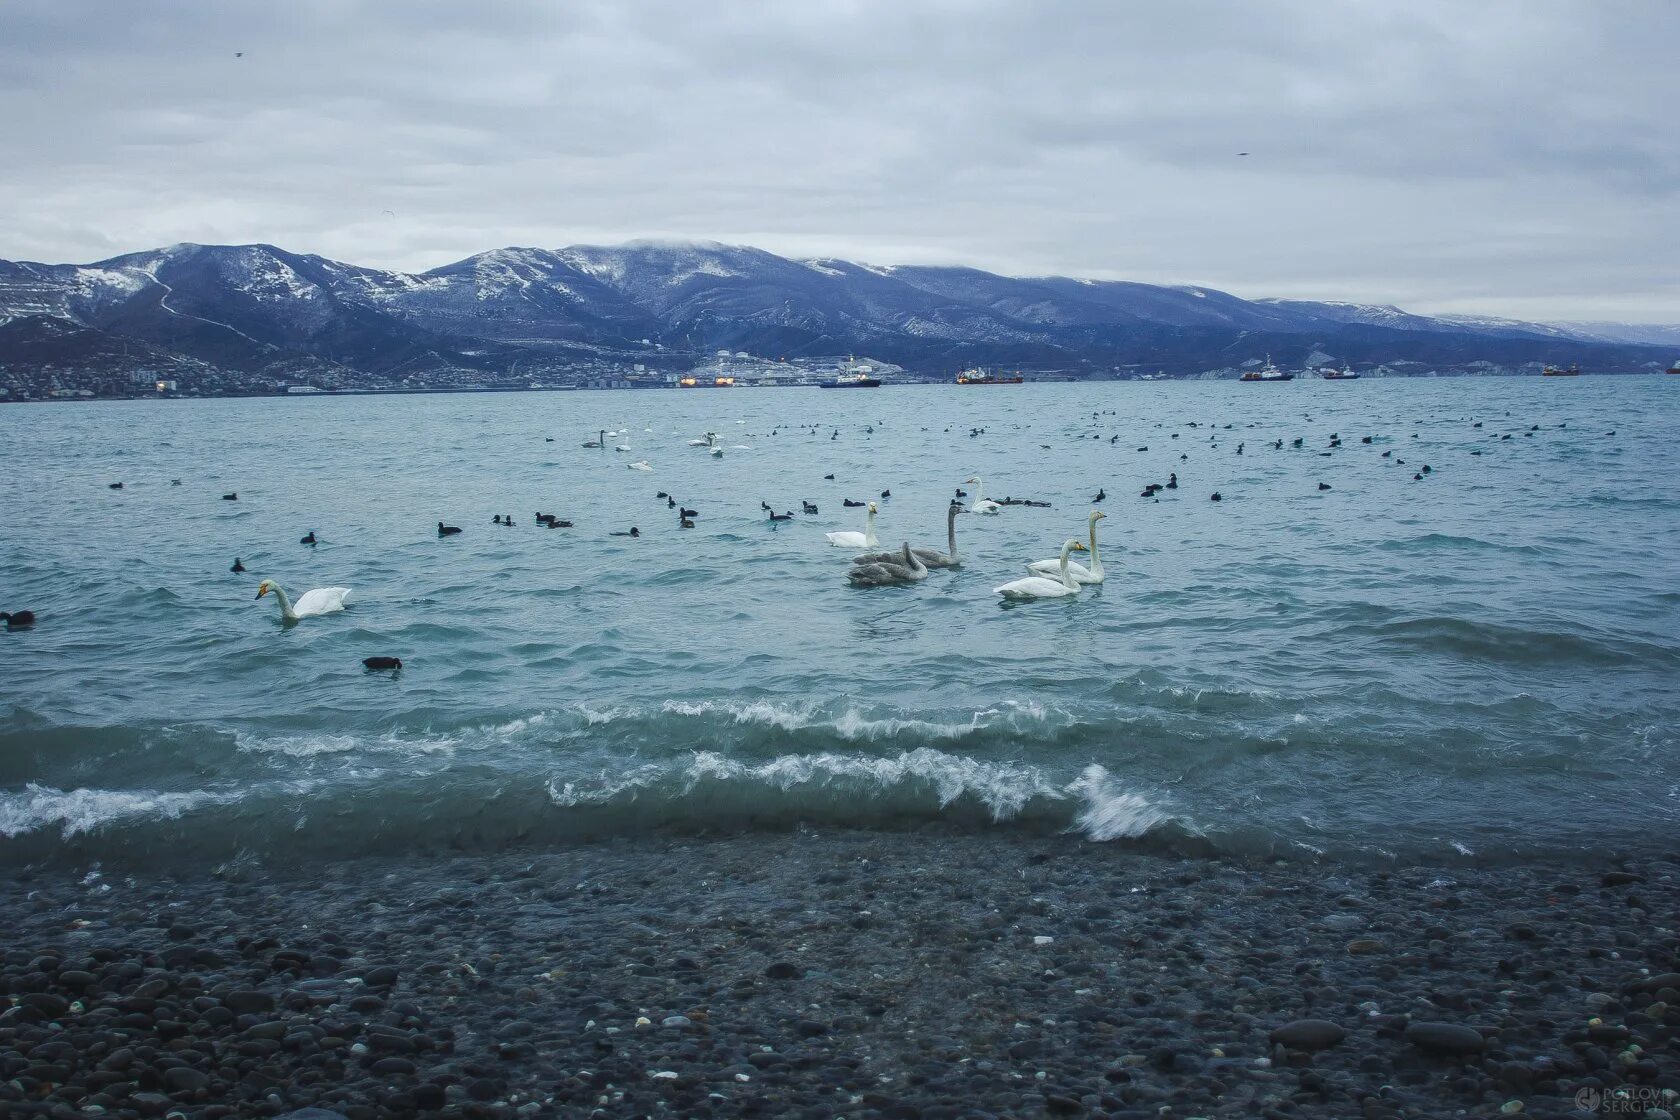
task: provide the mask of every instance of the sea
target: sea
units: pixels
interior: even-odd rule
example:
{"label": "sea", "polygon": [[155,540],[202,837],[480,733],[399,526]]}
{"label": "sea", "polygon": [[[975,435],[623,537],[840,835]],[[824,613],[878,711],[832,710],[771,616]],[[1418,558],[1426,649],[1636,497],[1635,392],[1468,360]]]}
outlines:
{"label": "sea", "polygon": [[[1680,829],[1680,377],[1306,380],[1275,384],[1190,381],[318,397],[21,405],[0,408],[0,610],[33,609],[34,628],[0,632],[0,864],[176,867],[302,864],[351,856],[463,852],[766,829],[875,829],[913,845],[926,828],[974,829],[1005,846],[1024,833],[1064,832],[1098,845],[1232,857],[1374,864],[1581,858],[1674,847]],[[944,547],[947,503],[984,497],[1042,502],[957,518],[962,565],[906,587],[856,589],[826,532],[862,529],[872,499],[882,546]],[[993,590],[1086,532],[1094,508],[1107,581],[1067,599],[1007,604]],[[348,610],[285,625],[263,578],[287,588],[351,587]],[[364,670],[371,655],[399,656],[400,672]],[[572,528],[540,528],[535,511],[572,521]],[[661,492],[697,513],[687,529]]]}

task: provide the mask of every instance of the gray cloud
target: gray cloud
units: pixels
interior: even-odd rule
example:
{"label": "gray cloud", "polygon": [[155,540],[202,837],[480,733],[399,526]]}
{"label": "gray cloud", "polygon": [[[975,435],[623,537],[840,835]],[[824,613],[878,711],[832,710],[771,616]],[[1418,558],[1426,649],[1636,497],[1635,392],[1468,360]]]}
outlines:
{"label": "gray cloud", "polygon": [[0,22],[0,257],[80,261],[176,241],[268,242],[365,264],[422,269],[493,247],[676,236],[748,243],[782,253],[1214,285],[1242,294],[1398,302],[1418,310],[1491,312],[1541,318],[1680,320],[1680,130],[1672,123],[1680,8],[1664,0],[1603,5],[1546,0],[1169,3],[850,0],[728,4],[607,0],[290,0],[286,2],[9,0]]}

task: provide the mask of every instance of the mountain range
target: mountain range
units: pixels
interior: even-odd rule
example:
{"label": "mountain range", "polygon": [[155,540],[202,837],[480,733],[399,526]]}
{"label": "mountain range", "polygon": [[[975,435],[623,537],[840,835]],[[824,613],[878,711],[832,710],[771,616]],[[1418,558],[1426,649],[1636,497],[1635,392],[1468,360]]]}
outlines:
{"label": "mountain range", "polygon": [[859,353],[933,375],[975,364],[1053,370],[1072,377],[1138,373],[1195,374],[1270,358],[1283,365],[1330,361],[1437,372],[1497,372],[1535,363],[1578,363],[1596,373],[1660,370],[1671,357],[1664,328],[1627,328],[1618,337],[1613,324],[1548,325],[1493,318],[1424,316],[1381,305],[1241,298],[1209,288],[1053,277],[1008,277],[962,267],[875,266],[834,259],[791,260],[754,248],[705,243],[634,242],[614,247],[502,248],[419,274],[373,269],[264,245],[175,245],[80,266],[0,261],[0,368],[67,371],[128,365],[284,379],[317,372],[378,386],[441,370],[488,376],[639,363],[654,370],[684,368],[720,349],[772,358]]}

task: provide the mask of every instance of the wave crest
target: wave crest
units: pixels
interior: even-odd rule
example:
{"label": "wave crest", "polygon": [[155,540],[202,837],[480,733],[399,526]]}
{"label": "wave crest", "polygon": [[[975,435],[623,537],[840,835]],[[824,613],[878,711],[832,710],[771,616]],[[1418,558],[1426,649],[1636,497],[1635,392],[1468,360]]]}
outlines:
{"label": "wave crest", "polygon": [[92,832],[112,822],[139,819],[177,819],[187,812],[209,805],[225,805],[238,800],[238,795],[203,792],[126,791],[85,788],[62,790],[30,783],[21,792],[0,794],[0,834],[9,839],[57,825],[65,838]]}

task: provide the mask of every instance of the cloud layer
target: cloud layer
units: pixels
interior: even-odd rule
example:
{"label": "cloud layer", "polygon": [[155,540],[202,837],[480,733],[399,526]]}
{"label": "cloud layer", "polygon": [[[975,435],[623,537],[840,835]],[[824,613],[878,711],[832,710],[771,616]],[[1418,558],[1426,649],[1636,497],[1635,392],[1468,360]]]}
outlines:
{"label": "cloud layer", "polygon": [[1666,1],[1592,4],[1542,0],[1324,2],[831,0],[736,5],[610,0],[291,0],[279,2],[9,0],[0,22],[0,257],[79,262],[171,242],[266,242],[365,264],[420,270],[503,244],[550,246],[651,236],[744,242],[787,254],[1213,285],[1247,296],[1341,298],[1539,318],[1680,319],[1680,128],[1673,124],[1680,7]]}

